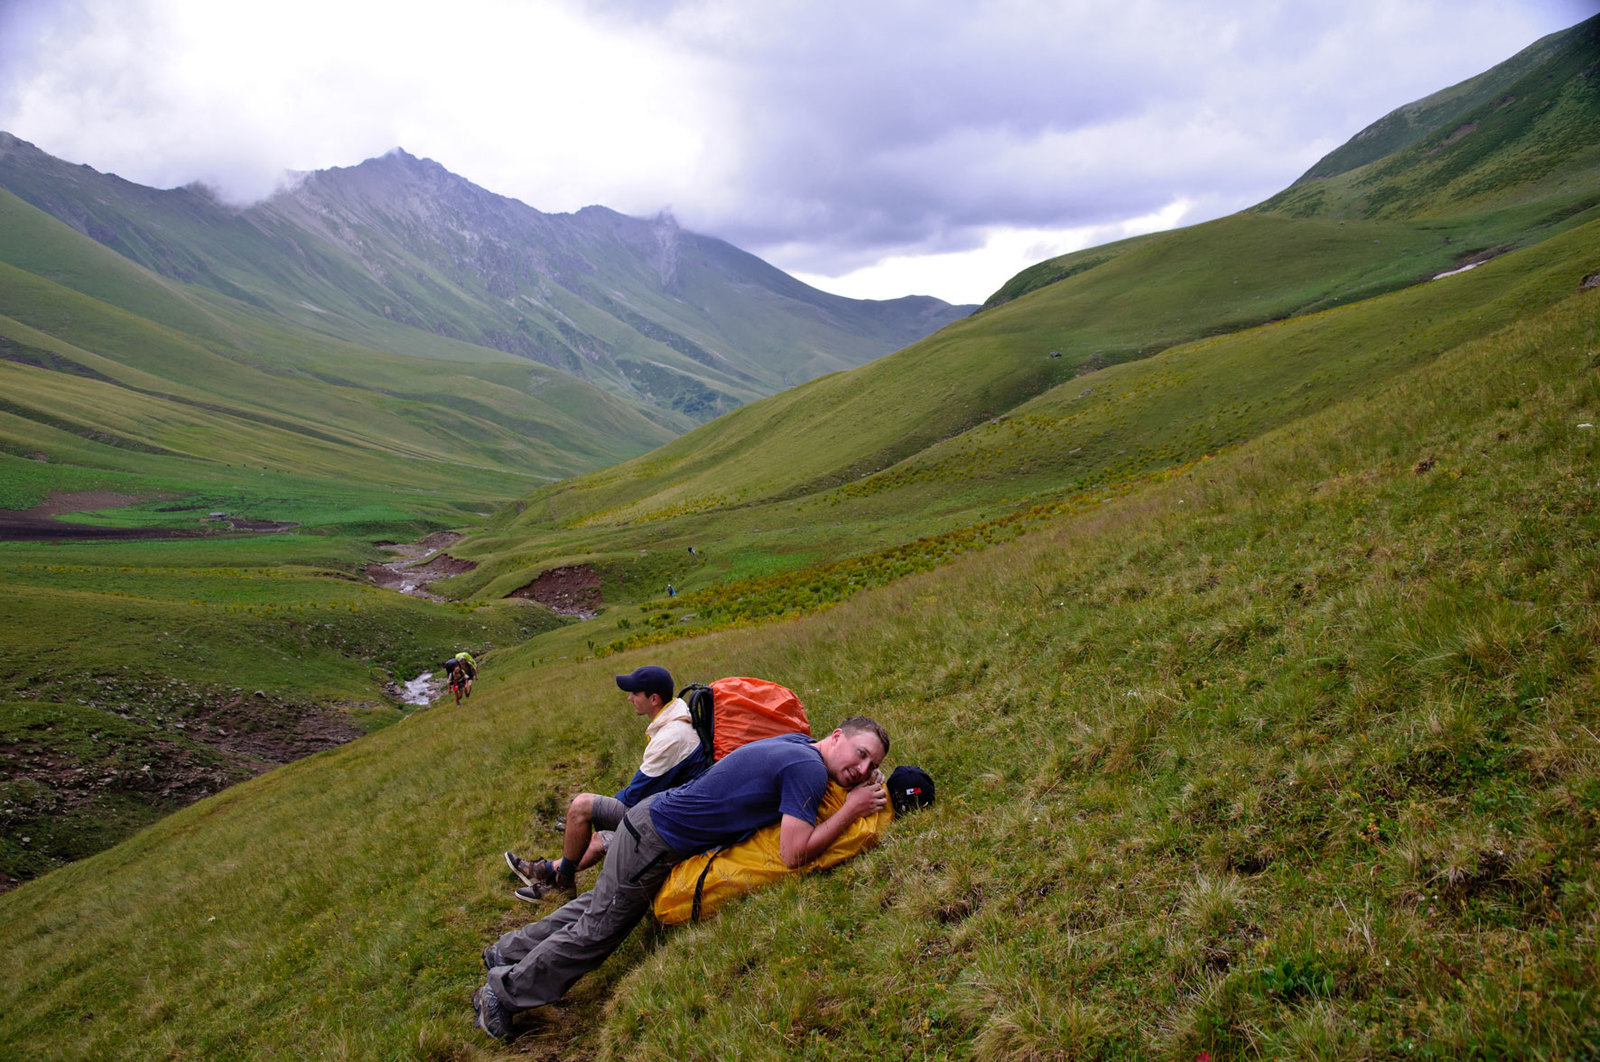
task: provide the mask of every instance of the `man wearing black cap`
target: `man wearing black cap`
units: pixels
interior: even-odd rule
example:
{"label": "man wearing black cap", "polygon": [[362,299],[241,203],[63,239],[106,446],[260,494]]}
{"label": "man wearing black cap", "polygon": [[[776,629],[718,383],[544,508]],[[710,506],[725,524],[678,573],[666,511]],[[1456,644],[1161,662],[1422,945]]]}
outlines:
{"label": "man wearing black cap", "polygon": [[614,676],[618,688],[625,692],[636,713],[651,720],[646,730],[648,742],[640,767],[629,784],[612,797],[582,792],[571,800],[566,817],[561,858],[526,860],[509,851],[504,854],[508,865],[525,884],[515,892],[520,899],[535,903],[551,891],[576,896],[575,873],[600,861],[607,849],[612,835],[627,810],[648,795],[681,785],[702,773],[711,763],[710,751],[702,747],[685,702],[675,696],[673,678],[665,667],[647,664],[626,675]]}

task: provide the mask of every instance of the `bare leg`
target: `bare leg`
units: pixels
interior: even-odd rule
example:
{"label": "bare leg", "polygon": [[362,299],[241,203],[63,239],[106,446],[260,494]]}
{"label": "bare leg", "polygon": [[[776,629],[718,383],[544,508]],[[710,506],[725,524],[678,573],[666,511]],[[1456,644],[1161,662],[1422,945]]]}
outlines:
{"label": "bare leg", "polygon": [[584,868],[596,861],[583,862],[594,840],[592,825],[593,794],[581,793],[573,798],[569,806],[566,821],[562,857]]}

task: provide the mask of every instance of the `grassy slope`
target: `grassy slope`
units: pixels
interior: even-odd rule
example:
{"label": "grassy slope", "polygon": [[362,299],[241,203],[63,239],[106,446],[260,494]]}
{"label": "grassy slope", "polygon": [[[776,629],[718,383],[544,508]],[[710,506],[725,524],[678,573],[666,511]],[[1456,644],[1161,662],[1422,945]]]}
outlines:
{"label": "grassy slope", "polygon": [[1333,177],[1400,152],[1448,123],[1451,129],[1459,127],[1458,116],[1517,91],[1519,83],[1532,72],[1544,72],[1544,67],[1570,46],[1573,38],[1583,36],[1581,26],[1546,36],[1490,70],[1393,111],[1314,164],[1299,183]]}
{"label": "grassy slope", "polygon": [[[728,616],[730,596],[772,598],[768,615],[830,599],[904,570],[908,553],[945,552],[953,536],[1002,538],[1042,502],[1056,506],[1182,465],[1356,387],[1381,387],[1386,376],[1565,294],[1592,266],[1600,95],[1589,69],[1600,51],[1598,18],[1532,48],[1481,81],[1429,100],[1397,153],[1322,182],[1304,182],[1259,209],[1198,226],[1076,253],[1023,271],[981,313],[877,363],[825,378],[737,411],[636,460],[545,489],[462,547],[485,564],[458,582],[458,593],[505,594],[547,567],[584,560],[601,568],[609,603],[638,604],[674,586],[708,591],[650,618],[658,637],[691,610],[702,625]],[[1195,346],[1182,371],[1120,368],[1163,350],[1266,323],[1283,322],[1227,360]],[[1280,356],[1278,345],[1319,352],[1320,370],[1306,378]],[[1520,247],[1524,254],[1445,283],[1422,281]],[[727,586],[787,570],[812,581],[807,594],[771,584]],[[1323,312],[1395,291],[1398,301],[1343,317]],[[1107,400],[1107,388],[1128,388],[1151,399],[1134,411]],[[602,631],[582,644],[591,649],[639,641],[640,635]],[[1331,192],[1342,182],[1362,188],[1359,208]],[[626,613],[614,623],[624,633],[640,617]]]}
{"label": "grassy slope", "polygon": [[[745,672],[778,676],[803,693],[820,723],[860,710],[882,716],[896,736],[892,761],[923,763],[941,783],[938,807],[896,827],[885,847],[832,875],[767,891],[702,929],[641,933],[555,1012],[534,1017],[518,1049],[568,1057],[1128,1057],[1433,1058],[1575,1056],[1600,1044],[1590,991],[1600,922],[1600,785],[1596,470],[1600,311],[1586,293],[1429,359],[1382,390],[1336,402],[1203,464],[1005,546],[798,622],[690,641],[653,654],[686,678]],[[530,912],[512,900],[498,851],[527,843],[526,816],[546,822],[566,792],[620,778],[638,742],[608,676],[646,657],[529,670],[530,649],[497,657],[474,704],[434,712],[252,781],[170,817],[125,844],[0,897],[3,1041],[33,1057],[491,1057],[466,1017],[482,942]]]}
{"label": "grassy slope", "polygon": [[[753,589],[726,583],[798,569],[794,581],[813,583],[819,565],[919,548],[916,540],[949,535],[1045,504],[1063,504],[1185,464],[1357,390],[1381,388],[1387,379],[1450,346],[1566,296],[1589,268],[1600,229],[1594,223],[1473,271],[1338,310],[1310,313],[1229,339],[1203,340],[1171,351],[1177,357],[1115,365],[1025,398],[1065,360],[1037,356],[1057,320],[1158,320],[1159,293],[1125,316],[1069,317],[1053,301],[1069,296],[1078,277],[993,311],[995,321],[1014,314],[1018,331],[1007,337],[980,316],[885,360],[901,370],[891,386],[878,378],[879,364],[821,380],[740,410],[640,459],[547,489],[531,499],[519,516],[507,513],[459,548],[486,563],[455,583],[462,593],[505,594],[545,567],[587,559],[602,567],[607,601],[622,607],[660,597],[668,580],[693,594],[674,603],[704,623],[734,595]],[[1200,268],[1176,252],[1165,257],[1168,283],[1189,279],[1188,306],[1197,306]],[[985,389],[1009,394],[1004,417],[961,424]],[[637,638],[616,625],[637,623],[638,615],[627,610],[594,624],[598,645]],[[1192,252],[1194,262],[1229,246],[1235,228],[1219,227]],[[1200,324],[1231,317],[1248,296],[1218,305]],[[1272,272],[1290,286],[1299,274],[1277,262]],[[875,574],[853,569],[840,578],[871,582]],[[1239,228],[1256,233],[1260,219],[1246,219]],[[1303,225],[1275,218],[1267,228]]]}
{"label": "grassy slope", "polygon": [[[1600,163],[1600,81],[1595,76],[1600,47],[1600,15],[1538,44],[1484,77],[1496,74],[1493,93],[1463,92],[1459,109],[1429,109],[1425,134],[1399,149],[1376,156],[1360,153],[1325,168],[1336,175],[1324,180],[1301,180],[1260,208],[1301,217],[1422,218],[1498,209],[1512,204],[1543,203],[1546,225],[1559,225],[1567,214],[1593,207],[1600,199],[1593,176]],[[1529,71],[1524,56],[1539,62]]]}
{"label": "grassy slope", "polygon": [[[535,482],[605,463],[665,440],[671,434],[627,406],[558,373],[489,351],[479,363],[413,357],[357,347],[286,327],[151,275],[11,197],[0,198],[0,256],[16,266],[0,265],[0,330],[10,425],[5,449],[14,454],[51,453],[51,428],[90,437],[100,431],[124,450],[155,451],[142,467],[176,481],[196,476],[194,463],[169,469],[159,456],[210,460],[248,453],[254,465],[342,483],[353,480],[390,490],[451,491],[504,500]],[[99,463],[123,467],[126,455],[103,455]],[[86,465],[97,464],[80,446],[72,456]]]}

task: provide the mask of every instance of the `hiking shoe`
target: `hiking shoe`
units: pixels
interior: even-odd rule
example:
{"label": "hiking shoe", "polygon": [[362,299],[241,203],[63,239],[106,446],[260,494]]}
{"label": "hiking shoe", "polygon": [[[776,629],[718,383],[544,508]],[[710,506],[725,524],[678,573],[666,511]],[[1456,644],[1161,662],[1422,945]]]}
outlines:
{"label": "hiking shoe", "polygon": [[515,1036],[512,1012],[503,1005],[491,987],[486,983],[475,991],[472,997],[472,1003],[477,1015],[477,1024],[487,1035],[505,1042],[510,1042]]}
{"label": "hiking shoe", "polygon": [[512,852],[507,851],[504,858],[512,872],[523,881],[525,885],[532,886],[536,884],[553,882],[556,876],[555,867],[551,860],[542,858],[532,861],[524,860]]}
{"label": "hiking shoe", "polygon": [[526,902],[537,903],[552,895],[564,900],[569,900],[576,897],[577,893],[574,880],[570,878],[558,878],[554,881],[548,882],[536,881],[515,890],[516,897]]}
{"label": "hiking shoe", "polygon": [[500,954],[497,942],[493,942],[484,948],[482,954],[483,960],[486,970],[491,970],[499,966],[510,965]]}

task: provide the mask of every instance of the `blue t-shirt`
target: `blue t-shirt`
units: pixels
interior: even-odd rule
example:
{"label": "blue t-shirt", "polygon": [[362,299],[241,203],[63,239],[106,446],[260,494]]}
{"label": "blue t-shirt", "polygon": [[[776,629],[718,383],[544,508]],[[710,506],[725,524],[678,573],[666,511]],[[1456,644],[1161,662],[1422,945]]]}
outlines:
{"label": "blue t-shirt", "polygon": [[734,843],[789,814],[814,826],[817,806],[829,782],[827,767],[809,736],[791,733],[753,742],[734,750],[693,781],[657,796],[648,808],[652,823],[663,840],[676,852],[687,855]]}

